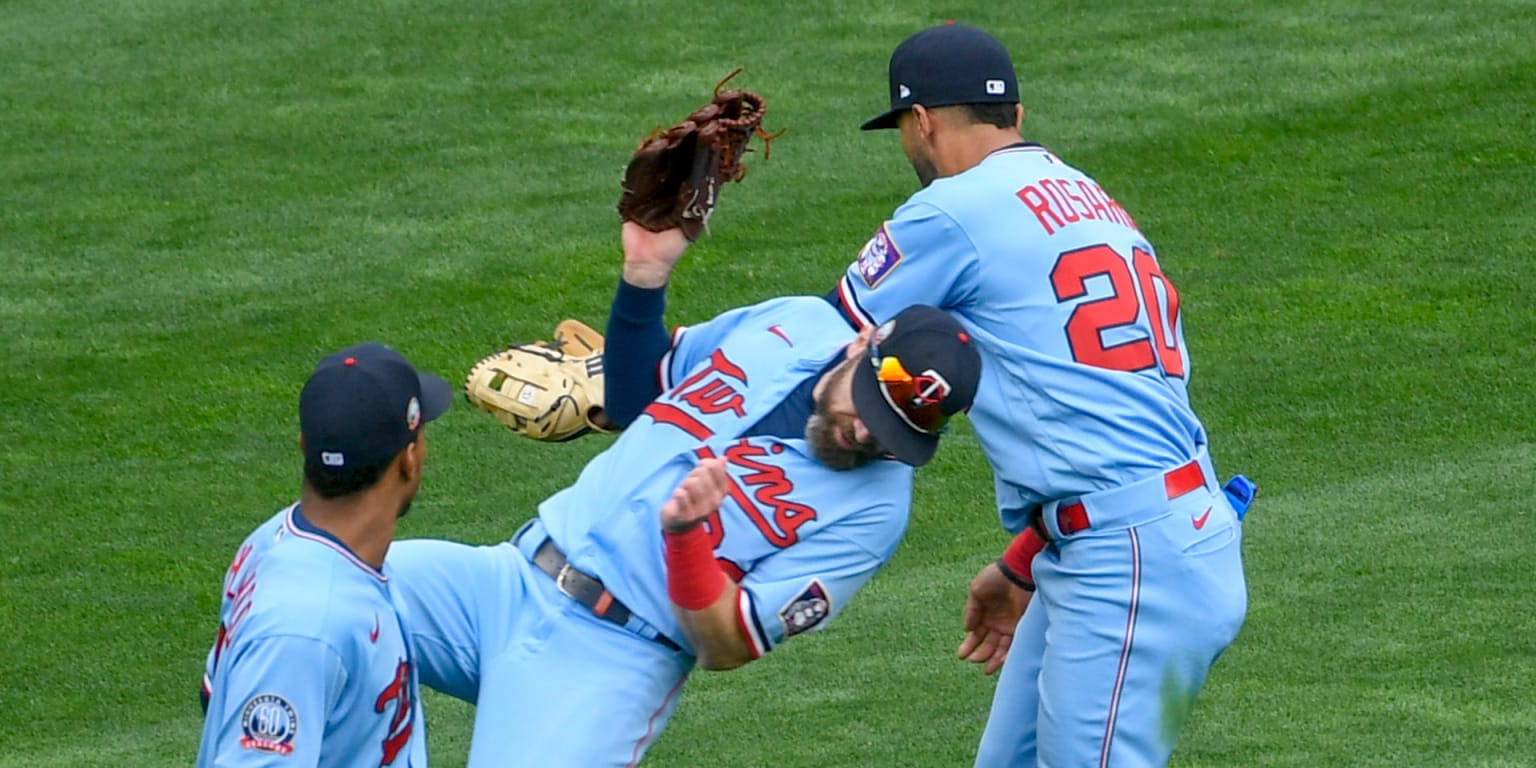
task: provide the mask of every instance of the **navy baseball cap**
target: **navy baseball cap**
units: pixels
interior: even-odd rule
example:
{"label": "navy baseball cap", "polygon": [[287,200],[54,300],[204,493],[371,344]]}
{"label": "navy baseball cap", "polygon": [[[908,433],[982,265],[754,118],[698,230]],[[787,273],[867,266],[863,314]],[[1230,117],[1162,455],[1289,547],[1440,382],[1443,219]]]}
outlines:
{"label": "navy baseball cap", "polygon": [[303,437],[306,467],[342,471],[386,464],[415,439],[421,425],[445,413],[452,400],[452,387],[439,376],[418,372],[402,355],[384,344],[369,342],[337,351],[320,360],[300,394],[300,424]]}
{"label": "navy baseball cap", "polygon": [[932,459],[950,416],[972,406],[981,373],[981,359],[968,334],[950,314],[928,305],[912,305],[878,328],[870,340],[866,362],[854,368],[852,391],[855,410],[876,441],[900,461],[916,467]]}
{"label": "navy baseball cap", "polygon": [[974,27],[951,23],[921,30],[907,38],[893,51],[889,64],[890,110],[865,122],[861,130],[897,128],[899,115],[916,104],[929,108],[971,103],[1020,103],[1019,89],[1011,57],[1005,47],[988,33]]}

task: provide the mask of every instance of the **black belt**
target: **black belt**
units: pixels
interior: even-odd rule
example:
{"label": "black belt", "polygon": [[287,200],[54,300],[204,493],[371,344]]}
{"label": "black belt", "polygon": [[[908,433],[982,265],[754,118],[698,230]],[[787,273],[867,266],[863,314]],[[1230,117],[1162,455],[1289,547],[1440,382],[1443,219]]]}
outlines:
{"label": "black belt", "polygon": [[[630,609],[611,594],[599,579],[573,568],[551,537],[546,539],[535,551],[532,561],[542,571],[554,578],[557,588],[564,594],[590,610],[594,616],[629,630],[631,621],[634,617]],[[653,636],[641,635],[679,653],[683,649],[668,637],[658,632]]]}

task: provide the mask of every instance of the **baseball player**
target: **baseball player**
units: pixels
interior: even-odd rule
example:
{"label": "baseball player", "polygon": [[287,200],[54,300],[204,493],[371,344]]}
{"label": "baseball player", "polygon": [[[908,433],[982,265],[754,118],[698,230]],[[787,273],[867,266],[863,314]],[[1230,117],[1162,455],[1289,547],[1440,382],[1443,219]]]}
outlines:
{"label": "baseball player", "polygon": [[607,340],[610,353],[660,333],[656,357],[627,370],[606,359],[610,386],[654,388],[657,398],[614,419],[628,427],[612,446],[590,462],[573,485],[546,500],[509,543],[482,547],[427,540],[399,542],[390,553],[424,685],[478,704],[469,766],[634,766],[668,721],[691,669],[728,669],[750,662],[796,636],[822,629],[892,554],[908,522],[913,468],[931,459],[947,418],[969,405],[981,372],[974,346],[950,316],[931,307],[906,308],[881,327],[857,335],[821,297],[778,298],[666,334],[661,312],[665,280],[688,243],[676,228],[656,234],[626,223],[624,276],[612,312],[629,324]]}
{"label": "baseball player", "polygon": [[339,768],[426,767],[425,734],[413,652],[400,623],[385,559],[399,517],[406,513],[419,486],[426,449],[423,425],[443,413],[451,401],[451,388],[442,378],[418,372],[393,349],[372,342],[338,351],[320,361],[300,394],[301,447],[305,460],[301,500],[277,513],[244,540],[226,573],[217,639],[208,656],[202,690],[205,719],[197,766],[302,766]]}
{"label": "baseball player", "polygon": [[1178,293],[1133,217],[1099,184],[1040,145],[1018,140],[1023,115],[1013,63],[1002,45],[980,29],[952,24],[919,31],[898,45],[889,62],[890,110],[864,123],[863,129],[895,129],[922,185],[873,235],[834,291],[846,314],[863,328],[879,323],[900,308],[920,301],[953,311],[981,351],[985,370],[970,417],[993,471],[1001,522],[1018,536],[1000,561],[983,569],[971,585],[960,655],[995,671],[1007,656],[976,766],[1161,766],[1167,763],[1182,723],[1213,662],[1236,637],[1247,609],[1237,513],[1217,483],[1205,430],[1186,396],[1191,368]]}

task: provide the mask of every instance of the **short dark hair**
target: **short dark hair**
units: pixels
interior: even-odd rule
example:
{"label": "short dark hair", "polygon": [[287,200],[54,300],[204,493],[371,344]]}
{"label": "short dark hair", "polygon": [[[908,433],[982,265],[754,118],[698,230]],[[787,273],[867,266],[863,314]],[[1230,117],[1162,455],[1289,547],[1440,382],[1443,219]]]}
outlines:
{"label": "short dark hair", "polygon": [[986,124],[1005,129],[1018,127],[1017,118],[1016,103],[970,103],[955,105],[956,111],[964,116],[973,124]]}
{"label": "short dark hair", "polygon": [[323,499],[333,499],[352,495],[366,490],[374,486],[382,476],[385,469],[393,463],[392,460],[382,464],[346,469],[342,469],[306,464],[304,471],[304,482]]}

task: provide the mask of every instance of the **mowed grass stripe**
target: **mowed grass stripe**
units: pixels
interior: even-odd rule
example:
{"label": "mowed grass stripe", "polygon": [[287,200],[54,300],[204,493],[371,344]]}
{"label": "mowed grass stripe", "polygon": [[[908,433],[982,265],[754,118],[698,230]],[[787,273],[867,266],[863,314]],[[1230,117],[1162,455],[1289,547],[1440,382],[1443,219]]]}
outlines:
{"label": "mowed grass stripe", "polygon": [[[684,320],[778,292],[820,292],[912,183],[892,136],[859,136],[851,127],[877,104],[889,45],[931,19],[928,9],[845,2],[798,12],[755,6],[724,18],[678,3],[698,24],[666,25],[642,3],[588,9],[459,1],[311,6],[171,3],[8,4],[0,134],[13,151],[0,158],[0,318],[6,404],[0,610],[12,683],[0,686],[0,743],[30,765],[187,764],[196,742],[195,673],[210,637],[217,577],[238,538],[293,491],[292,395],[318,353],[362,337],[389,338],[425,365],[451,373],[496,342],[535,337],[567,312],[602,319],[616,262],[610,206],[618,167],[637,130],[684,113],[735,57],[793,131],[739,191],[675,281],[673,311]],[[1528,433],[1529,305],[1521,299],[1532,219],[1518,205],[1530,185],[1529,4],[1484,3],[1471,10],[1413,1],[1386,7],[1322,1],[1271,9],[1212,2],[1111,9],[1045,3],[1032,18],[979,2],[953,10],[1016,43],[1031,113],[1026,131],[1092,171],[1141,219],[1186,297],[1199,401],[1224,469],[1248,469],[1268,485],[1248,534],[1255,613],[1192,720],[1183,759],[1201,765],[1503,764],[1531,740],[1512,701],[1529,700],[1500,606],[1531,583],[1514,539],[1480,528],[1443,531],[1444,586],[1426,598],[1413,578],[1453,490],[1500,482],[1480,500],[1513,510],[1530,491],[1528,452],[1490,455],[1509,475],[1463,477],[1424,470]],[[656,765],[962,765],[975,742],[991,683],[949,660],[965,580],[999,544],[975,447],[962,445],[924,478],[911,536],[890,568],[832,631],[734,675],[700,675],[656,755]],[[603,443],[533,447],[460,407],[433,434],[433,480],[404,532],[490,542],[505,535]],[[1347,645],[1355,660],[1294,681],[1316,634],[1306,611],[1318,585],[1358,585],[1326,605],[1326,633],[1364,637],[1378,626],[1392,651],[1369,677],[1370,643]],[[1297,517],[1362,476],[1402,486],[1366,494],[1327,539],[1296,535]],[[462,764],[468,720],[433,698],[440,765]],[[1465,587],[1491,647],[1449,648],[1464,616],[1432,609]],[[1474,722],[1465,736],[1417,737],[1428,715]],[[1491,692],[1483,703],[1438,693],[1438,682]],[[1430,643],[1443,657],[1411,659],[1413,644]],[[1422,612],[1382,609],[1419,598]]]}

